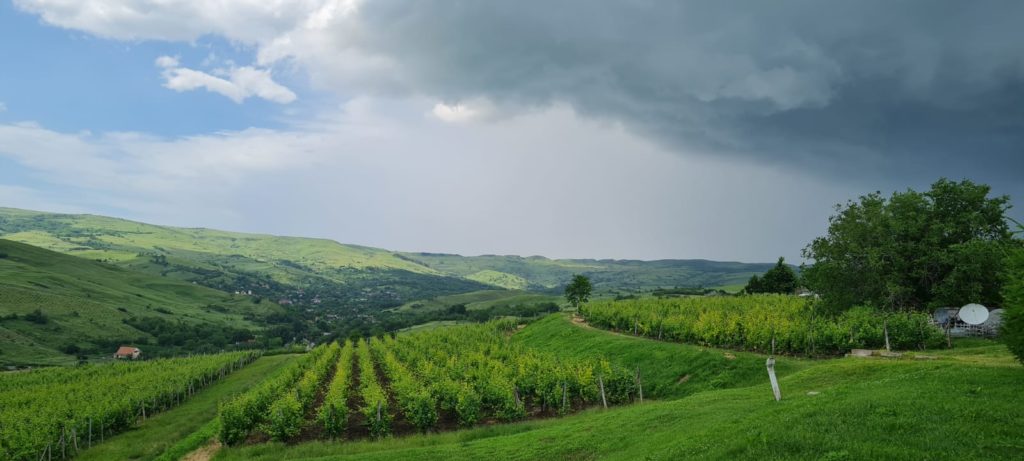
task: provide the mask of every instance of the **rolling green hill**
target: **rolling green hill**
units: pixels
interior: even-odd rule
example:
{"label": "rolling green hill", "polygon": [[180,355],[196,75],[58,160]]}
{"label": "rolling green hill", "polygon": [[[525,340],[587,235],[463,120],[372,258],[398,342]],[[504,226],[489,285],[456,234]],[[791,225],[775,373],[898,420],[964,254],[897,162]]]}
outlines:
{"label": "rolling green hill", "polygon": [[399,257],[385,250],[338,243],[330,240],[237,233],[206,229],[193,229],[159,226],[100,216],[56,214],[4,208],[0,208],[0,237],[80,257],[97,260],[171,279],[195,283],[228,292],[245,292],[291,303],[330,306],[358,310],[396,306],[410,300],[483,289],[491,286],[479,282],[445,275],[435,270]]}
{"label": "rolling green hill", "polygon": [[405,259],[446,274],[475,279],[497,286],[513,289],[551,290],[560,287],[574,274],[584,274],[591,278],[595,288],[598,292],[645,290],[670,287],[707,287],[712,288],[746,283],[750,276],[765,273],[773,264],[726,262],[702,260],[667,260],[645,261],[635,260],[551,259],[540,256],[521,257],[517,256],[486,255],[469,257],[457,255],[429,253],[400,253]]}
{"label": "rolling green hill", "polygon": [[109,264],[71,256],[0,238],[0,364],[60,364],[73,362],[76,355],[108,355],[118,343],[145,344],[153,340],[153,334],[143,330],[157,318],[175,325],[179,322],[194,325],[214,325],[234,329],[258,330],[260,326],[253,321],[259,316],[281,311],[280,307],[272,303],[257,303],[255,297],[234,295],[178,280],[140,273]]}
{"label": "rolling green hill", "polygon": [[545,303],[564,303],[564,298],[555,295],[515,290],[483,290],[474,292],[443,296],[424,300],[419,300],[407,303],[395,309],[397,311],[422,311],[442,310],[458,305],[465,305],[468,310],[486,309],[494,306],[511,305],[527,305]]}
{"label": "rolling green hill", "polygon": [[0,237],[72,255],[102,261],[172,279],[196,283],[229,292],[238,291],[283,299],[296,304],[316,304],[360,311],[398,306],[412,301],[491,288],[555,292],[576,272],[590,276],[598,293],[645,290],[663,287],[717,287],[744,283],[751,275],[763,273],[773,265],[699,260],[559,260],[536,256],[465,256],[429,253],[401,253],[319,239],[239,233],[207,229],[159,226],[94,215],[72,215],[0,208]]}

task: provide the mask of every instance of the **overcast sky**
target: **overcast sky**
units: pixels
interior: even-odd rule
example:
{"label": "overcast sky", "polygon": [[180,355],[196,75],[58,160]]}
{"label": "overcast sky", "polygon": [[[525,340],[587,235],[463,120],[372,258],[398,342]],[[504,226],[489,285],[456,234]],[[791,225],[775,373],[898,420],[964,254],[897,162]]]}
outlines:
{"label": "overcast sky", "polygon": [[765,262],[782,255],[797,263],[801,247],[823,232],[834,204],[874,190],[924,189],[940,176],[986,182],[1024,208],[1024,1],[900,1],[528,1],[490,2],[443,0],[16,0],[0,6],[0,206],[103,214],[162,224],[317,237],[396,250],[638,259],[695,258]]}

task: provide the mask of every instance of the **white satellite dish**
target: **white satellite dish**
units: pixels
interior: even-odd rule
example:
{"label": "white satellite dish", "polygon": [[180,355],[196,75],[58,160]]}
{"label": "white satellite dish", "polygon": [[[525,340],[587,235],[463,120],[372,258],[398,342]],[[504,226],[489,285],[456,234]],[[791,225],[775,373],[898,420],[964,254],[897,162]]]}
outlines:
{"label": "white satellite dish", "polygon": [[1002,321],[1001,317],[1003,313],[1003,309],[994,309],[989,313],[989,317],[984,323],[985,325],[993,328],[997,328],[1001,325]]}
{"label": "white satellite dish", "polygon": [[988,319],[989,315],[988,309],[983,305],[972,303],[973,304],[968,304],[960,308],[958,315],[961,320],[966,323],[972,325],[979,325],[983,323]]}

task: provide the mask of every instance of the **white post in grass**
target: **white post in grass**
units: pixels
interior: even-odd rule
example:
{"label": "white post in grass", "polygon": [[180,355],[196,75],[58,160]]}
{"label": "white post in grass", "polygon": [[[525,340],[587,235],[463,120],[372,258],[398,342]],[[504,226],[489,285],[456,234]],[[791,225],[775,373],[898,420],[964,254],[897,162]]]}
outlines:
{"label": "white post in grass", "polygon": [[770,381],[776,402],[781,400],[781,394],[777,379],[774,368],[775,362],[774,357],[769,357],[766,362],[766,366],[767,368]]}

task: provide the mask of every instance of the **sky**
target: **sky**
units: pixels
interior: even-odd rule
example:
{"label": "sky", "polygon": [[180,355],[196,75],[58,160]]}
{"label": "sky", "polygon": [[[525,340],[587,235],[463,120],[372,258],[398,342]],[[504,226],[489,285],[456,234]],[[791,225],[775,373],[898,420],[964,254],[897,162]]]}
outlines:
{"label": "sky", "polygon": [[1020,220],[1024,188],[1024,1],[698,1],[646,0],[596,3],[584,0],[493,2],[432,0],[0,0],[0,206],[114,216],[159,224],[314,237],[403,251],[536,255],[565,258],[702,259],[770,262],[781,256],[799,263],[801,248],[825,231],[834,205],[873,191],[922,190],[940,177],[984,182],[1019,206],[1010,213]]}

